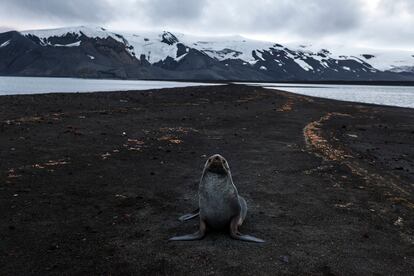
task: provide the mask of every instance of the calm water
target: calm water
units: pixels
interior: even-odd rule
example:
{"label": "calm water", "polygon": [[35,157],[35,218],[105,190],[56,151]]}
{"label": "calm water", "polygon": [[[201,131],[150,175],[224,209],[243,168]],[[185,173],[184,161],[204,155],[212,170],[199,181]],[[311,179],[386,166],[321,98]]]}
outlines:
{"label": "calm water", "polygon": [[[56,92],[66,93],[71,92],[117,91],[154,89],[208,85],[217,85],[213,84],[184,82],[152,81],[117,80],[82,79],[72,78],[49,78],[27,77],[0,77],[0,95],[31,94],[36,94]],[[404,86],[373,86],[351,85],[311,85],[268,83],[248,83],[252,85],[260,86],[272,89],[278,89],[304,95],[347,101],[396,106],[414,108],[414,87]]]}
{"label": "calm water", "polygon": [[215,84],[180,82],[158,81],[119,80],[84,79],[72,78],[54,78],[32,77],[0,77],[0,95],[33,94],[38,94],[56,92],[66,93],[73,92],[84,92],[107,91],[116,91],[139,90],[155,89],[179,87],[197,86],[204,85],[215,85]]}
{"label": "calm water", "polygon": [[414,108],[414,87],[406,86],[379,86],[357,85],[328,85],[310,84],[302,85],[298,84],[258,83],[251,83],[251,85],[260,86],[267,88],[283,90],[303,95],[354,102],[368,103],[404,107]]}

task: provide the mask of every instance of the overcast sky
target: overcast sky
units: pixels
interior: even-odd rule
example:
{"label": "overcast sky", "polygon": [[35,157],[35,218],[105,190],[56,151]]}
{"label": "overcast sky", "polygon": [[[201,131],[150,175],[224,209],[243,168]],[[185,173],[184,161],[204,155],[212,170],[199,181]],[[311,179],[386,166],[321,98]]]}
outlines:
{"label": "overcast sky", "polygon": [[246,0],[61,0],[0,0],[0,31],[15,29],[19,30],[81,25],[99,25],[117,31],[167,30],[200,35],[239,34],[254,38],[278,42],[295,42],[340,43],[369,47],[394,48],[414,50],[414,0]]}

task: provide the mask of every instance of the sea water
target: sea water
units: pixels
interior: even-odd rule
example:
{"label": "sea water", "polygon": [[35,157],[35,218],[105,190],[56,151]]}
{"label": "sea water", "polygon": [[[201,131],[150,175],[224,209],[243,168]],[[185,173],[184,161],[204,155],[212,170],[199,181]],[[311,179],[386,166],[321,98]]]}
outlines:
{"label": "sea water", "polygon": [[[114,80],[92,79],[68,78],[28,77],[0,77],[0,95],[32,94],[53,93],[95,92],[96,91],[116,91],[141,90],[196,86],[209,85],[216,85],[218,84],[189,82],[155,81],[131,80]],[[385,86],[363,85],[330,85],[308,84],[257,83],[244,83],[250,85],[261,86],[266,88],[282,90],[303,95],[346,101],[404,107],[414,108],[414,87],[406,86]]]}
{"label": "sea water", "polygon": [[316,97],[331,99],[354,102],[404,107],[414,108],[414,86],[388,86],[366,85],[330,85],[308,84],[293,84],[271,83],[250,83],[249,85],[261,86],[266,88],[273,89],[282,90],[298,94]]}
{"label": "sea water", "polygon": [[206,83],[184,82],[158,81],[126,80],[89,79],[73,78],[60,78],[38,77],[0,77],[0,95],[34,94],[55,93],[95,92],[100,91],[117,91],[140,90],[156,89],[182,87],[209,85],[216,85],[214,84]]}

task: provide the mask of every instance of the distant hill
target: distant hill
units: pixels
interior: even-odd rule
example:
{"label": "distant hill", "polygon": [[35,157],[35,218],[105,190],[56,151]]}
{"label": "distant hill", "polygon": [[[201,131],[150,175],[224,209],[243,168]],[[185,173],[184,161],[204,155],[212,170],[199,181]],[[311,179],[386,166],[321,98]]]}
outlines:
{"label": "distant hill", "polygon": [[200,37],[168,32],[154,33],[124,33],[112,32],[100,27],[82,27],[26,31],[21,32],[11,31],[0,34],[0,75],[35,76],[48,76],[98,78],[143,79],[208,80],[269,81],[414,81],[414,52],[392,51],[356,48],[352,49],[340,47],[334,48],[320,48],[310,45],[289,45],[252,40],[240,36],[214,37]]}

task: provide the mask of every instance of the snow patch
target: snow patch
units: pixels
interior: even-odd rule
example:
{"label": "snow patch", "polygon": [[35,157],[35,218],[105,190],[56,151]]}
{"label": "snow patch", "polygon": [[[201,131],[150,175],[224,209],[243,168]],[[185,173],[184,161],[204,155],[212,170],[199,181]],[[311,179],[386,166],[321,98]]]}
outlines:
{"label": "snow patch", "polygon": [[182,55],[177,58],[174,59],[178,62],[184,58],[184,57],[188,55],[188,52]]}
{"label": "snow patch", "polygon": [[12,40],[8,40],[6,41],[0,45],[0,48],[5,47],[10,44],[10,41]]}
{"label": "snow patch", "polygon": [[86,55],[92,60],[96,59],[95,58],[95,57],[91,55]]}
{"label": "snow patch", "polygon": [[322,61],[321,64],[323,67],[328,68],[329,66],[327,62],[326,61]]}
{"label": "snow patch", "polygon": [[263,52],[261,51],[255,51],[258,58],[259,57],[262,61],[266,61],[265,60],[263,57]]}
{"label": "snow patch", "polygon": [[259,66],[261,67],[258,69],[263,70],[267,70],[267,67],[263,66]]}
{"label": "snow patch", "polygon": [[64,36],[68,34],[74,34],[79,36],[84,35],[88,37],[95,38],[99,38],[104,39],[110,37],[110,36],[119,41],[123,41],[120,38],[115,36],[116,34],[99,27],[92,27],[82,26],[78,27],[61,28],[53,29],[34,30],[24,31],[20,33],[26,36],[31,35],[38,37],[42,40],[51,37],[60,37]]}
{"label": "snow patch", "polygon": [[79,47],[81,45],[81,41],[77,41],[77,42],[69,44],[54,44],[51,46],[58,47]]}
{"label": "snow patch", "polygon": [[296,63],[300,66],[306,71],[314,70],[313,67],[304,61],[300,59],[294,59],[295,63]]}
{"label": "snow patch", "polygon": [[414,73],[414,66],[403,66],[399,67],[395,66],[390,69],[390,71],[398,73],[405,72],[409,72]]}

